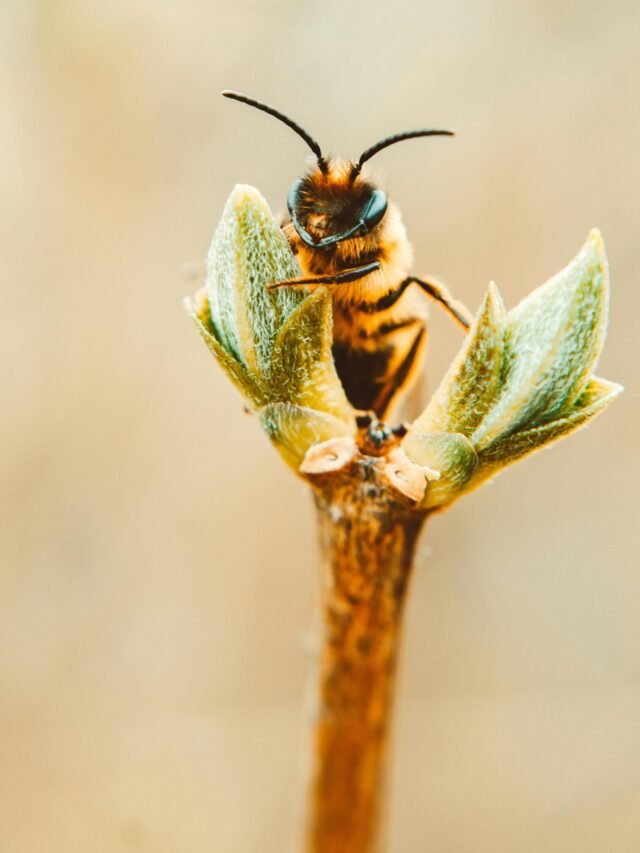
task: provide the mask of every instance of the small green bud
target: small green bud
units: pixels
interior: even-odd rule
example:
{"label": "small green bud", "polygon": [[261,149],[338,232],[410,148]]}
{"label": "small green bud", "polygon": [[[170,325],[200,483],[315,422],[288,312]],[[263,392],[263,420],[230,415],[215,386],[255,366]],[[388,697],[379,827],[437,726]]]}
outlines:
{"label": "small green bud", "polygon": [[469,435],[486,417],[500,390],[503,359],[505,309],[497,287],[491,282],[474,324],[462,347],[424,412],[414,423],[414,429],[419,432],[451,432]]}
{"label": "small green bud", "polygon": [[273,345],[269,377],[274,394],[281,400],[316,409],[350,422],[353,418],[352,410],[336,372],[332,352],[333,331],[332,300],[326,288],[322,288],[303,300],[283,324]]}
{"label": "small green bud", "polygon": [[622,387],[591,376],[605,339],[609,299],[608,266],[601,235],[594,230],[578,255],[563,271],[532,293],[506,316],[496,287],[491,285],[473,326],[461,350],[424,413],[414,422],[413,431],[403,444],[411,461],[441,470],[441,478],[429,487],[425,500],[427,506],[441,506],[473,488],[514,461],[584,425],[602,410],[620,393]]}
{"label": "small green bud", "polygon": [[251,186],[237,185],[229,196],[208,253],[206,286],[213,326],[222,345],[253,373],[263,375],[268,372],[275,337],[287,317],[305,298],[301,291],[293,288],[283,288],[269,292],[268,284],[299,276],[300,271],[283,233],[276,223],[264,198]]}
{"label": "small green bud", "polygon": [[609,300],[609,272],[603,243],[599,232],[593,231],[577,257],[561,272],[526,298],[508,315],[504,330],[503,361],[500,392],[490,410],[474,432],[471,440],[479,450],[488,447],[501,436],[554,419],[570,408],[585,388],[602,349],[605,335]]}
{"label": "small green bud", "polygon": [[459,433],[448,433],[442,432],[420,433],[415,432],[409,434],[403,443],[404,450],[411,461],[418,465],[427,467],[439,473],[439,478],[430,481],[422,505],[428,508],[433,508],[445,505],[458,496],[478,467],[478,457],[473,446],[465,436]]}
{"label": "small green bud", "polygon": [[593,376],[578,399],[562,416],[543,424],[514,432],[499,439],[481,452],[482,466],[482,479],[535,450],[556,440],[581,427],[607,407],[623,390],[621,386]]}
{"label": "small green bud", "polygon": [[247,401],[254,406],[258,405],[267,397],[267,391],[260,376],[250,373],[242,363],[222,343],[212,322],[209,304],[205,289],[200,289],[193,298],[186,298],[184,302],[186,310],[193,320],[209,350]]}
{"label": "small green bud", "polygon": [[351,425],[328,413],[288,403],[276,403],[265,407],[260,413],[261,425],[284,459],[294,470],[298,470],[309,448],[334,438],[350,436],[354,431]]}
{"label": "small green bud", "polygon": [[310,295],[297,288],[288,287],[269,289],[269,285],[300,276],[300,272],[287,240],[260,193],[252,187],[236,186],[228,199],[209,251],[206,286],[186,306],[208,347],[252,408],[261,414],[261,423],[287,461],[296,468],[312,442],[354,433],[353,413],[336,373],[332,355],[332,304],[330,294],[323,288]]}

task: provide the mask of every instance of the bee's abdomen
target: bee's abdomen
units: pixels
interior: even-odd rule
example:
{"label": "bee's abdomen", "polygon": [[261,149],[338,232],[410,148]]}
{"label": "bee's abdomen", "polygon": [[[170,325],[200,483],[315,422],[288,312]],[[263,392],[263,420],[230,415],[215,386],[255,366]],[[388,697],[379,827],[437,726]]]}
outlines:
{"label": "bee's abdomen", "polygon": [[420,363],[426,339],[426,327],[421,320],[414,317],[385,323],[372,334],[365,335],[361,328],[349,338],[335,338],[333,346],[333,355],[337,371],[348,398],[355,409],[374,410],[379,417],[383,416],[396,395],[406,387]]}
{"label": "bee's abdomen", "polygon": [[368,410],[376,410],[376,402],[384,388],[385,378],[389,375],[391,363],[394,355],[393,347],[389,346],[372,351],[352,348],[349,342],[334,341],[333,348],[333,355],[337,371],[347,396],[352,405],[357,409]]}
{"label": "bee's abdomen", "polygon": [[360,299],[356,302],[346,304],[334,294],[334,337],[339,340],[351,341],[354,348],[374,349],[384,344],[388,335],[398,336],[402,330],[417,322],[426,324],[428,315],[427,304],[422,294],[416,290],[406,289],[401,283],[392,283],[378,272],[366,277],[367,279],[378,278],[373,287],[368,285],[366,278],[361,284]]}

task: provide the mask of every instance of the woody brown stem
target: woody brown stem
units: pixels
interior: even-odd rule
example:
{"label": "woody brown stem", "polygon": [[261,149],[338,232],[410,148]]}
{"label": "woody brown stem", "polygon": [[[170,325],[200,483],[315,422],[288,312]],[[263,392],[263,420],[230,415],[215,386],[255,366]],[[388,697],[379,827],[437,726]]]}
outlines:
{"label": "woody brown stem", "polygon": [[323,632],[319,666],[319,703],[314,731],[314,750],[307,833],[307,853],[369,853],[377,848],[386,747],[388,739],[401,618],[417,539],[426,515],[403,503],[383,479],[378,460],[361,455],[343,476],[330,478],[315,492],[323,565]]}

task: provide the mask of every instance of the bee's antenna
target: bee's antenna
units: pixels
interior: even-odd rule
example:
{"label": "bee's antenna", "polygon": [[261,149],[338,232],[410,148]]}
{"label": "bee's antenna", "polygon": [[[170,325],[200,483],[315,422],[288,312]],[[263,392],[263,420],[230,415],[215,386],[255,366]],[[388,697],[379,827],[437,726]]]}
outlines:
{"label": "bee's antenna", "polygon": [[409,131],[391,135],[378,142],[364,151],[360,156],[357,163],[353,166],[350,177],[351,180],[355,179],[361,170],[364,163],[380,151],[385,148],[398,142],[413,138],[420,137],[443,135],[450,136],[456,135],[453,130],[441,129],[432,129],[428,130],[421,130]]}
{"label": "bee's antenna", "polygon": [[328,167],[326,162],[322,154],[319,144],[302,127],[282,113],[274,108],[240,93],[229,90],[223,90],[221,94],[225,97],[236,100],[258,109],[276,118],[284,123],[302,138],[308,145],[317,157],[319,167],[322,172],[326,172]]}

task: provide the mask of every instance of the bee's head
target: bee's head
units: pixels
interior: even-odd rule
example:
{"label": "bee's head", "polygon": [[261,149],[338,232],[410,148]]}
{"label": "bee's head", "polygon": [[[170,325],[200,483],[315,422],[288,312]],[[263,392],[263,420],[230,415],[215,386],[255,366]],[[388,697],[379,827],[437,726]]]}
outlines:
{"label": "bee's head", "polygon": [[362,178],[361,171],[363,164],[382,149],[402,140],[423,136],[444,135],[454,135],[452,130],[420,130],[404,132],[387,137],[364,151],[356,162],[349,163],[325,159],[317,142],[302,128],[288,117],[271,107],[248,97],[232,91],[223,91],[223,95],[254,107],[280,120],[305,140],[317,158],[317,167],[293,184],[288,196],[288,206],[293,225],[302,240],[311,247],[317,249],[328,248],[347,239],[361,237],[371,232],[383,221],[387,208],[387,197],[384,191]]}
{"label": "bee's head", "polygon": [[326,248],[348,239],[364,236],[372,231],[383,221],[387,208],[387,198],[386,193],[361,177],[360,173],[355,171],[355,164],[335,160],[323,161],[324,168],[320,165],[292,185],[288,197],[288,207],[292,222],[301,239],[312,248]]}

